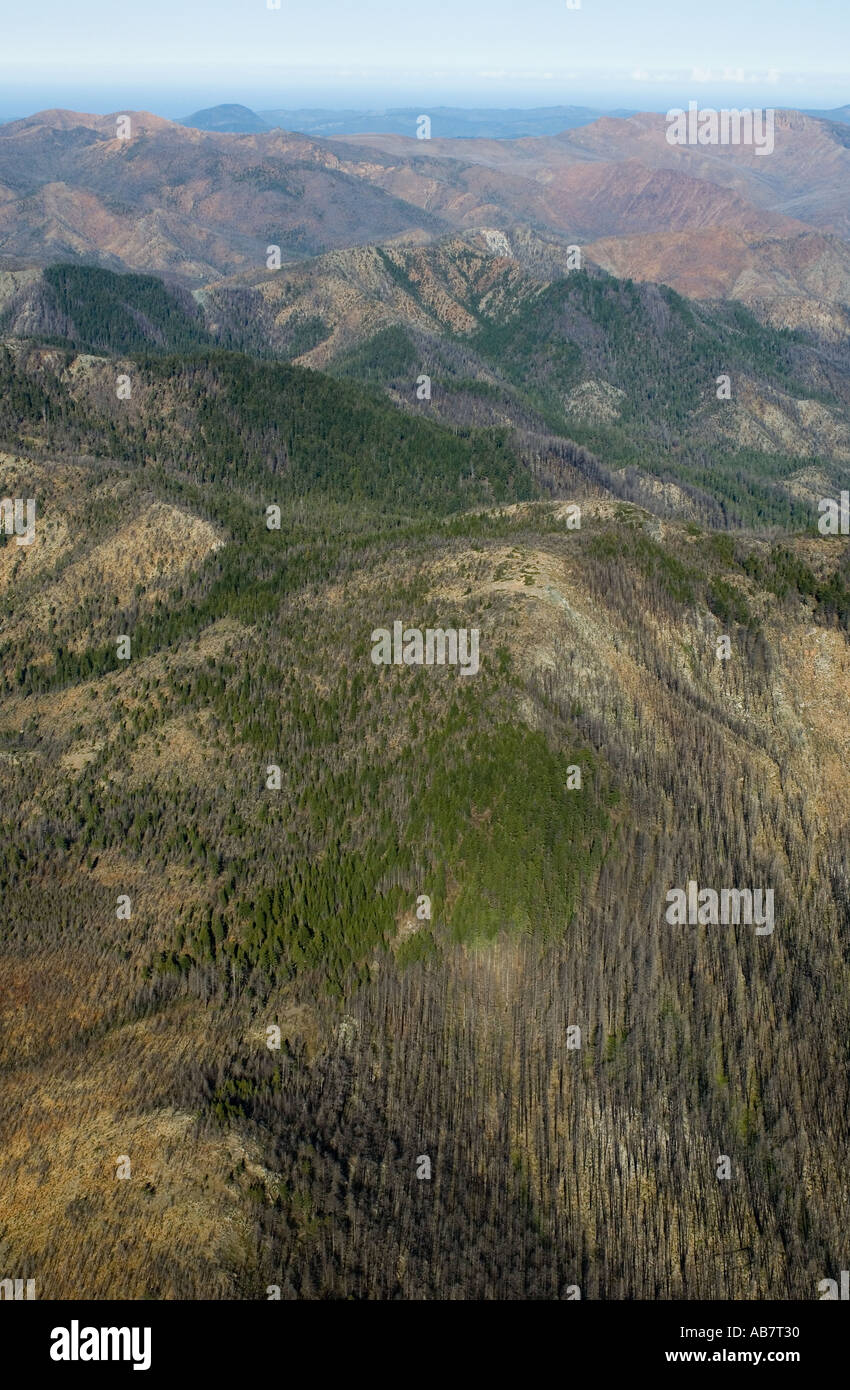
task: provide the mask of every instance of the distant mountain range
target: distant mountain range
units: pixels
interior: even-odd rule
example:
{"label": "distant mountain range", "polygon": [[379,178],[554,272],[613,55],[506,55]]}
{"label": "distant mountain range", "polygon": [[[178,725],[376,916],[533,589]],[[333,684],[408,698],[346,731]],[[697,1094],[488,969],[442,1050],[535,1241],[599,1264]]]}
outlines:
{"label": "distant mountain range", "polygon": [[817,118],[839,122],[850,123],[850,103],[843,106],[829,110],[806,110],[804,114]]}
{"label": "distant mountain range", "polygon": [[[585,267],[631,282],[667,285],[693,301],[737,301],[754,315],[743,331],[760,368],[728,417],[732,443],[802,458],[824,453],[850,460],[846,345],[850,330],[850,133],[844,125],[790,112],[778,113],[775,152],[765,161],[746,148],[670,147],[659,114],[604,118],[560,134],[508,140],[434,138],[422,141],[389,132],[321,138],[279,130],[238,133],[190,128],[143,112],[130,113],[130,139],[117,138],[116,118],[52,110],[0,128],[0,331],[15,338],[40,337],[114,351],[220,345],[363,378],[399,395],[415,361],[430,361],[452,387],[431,409],[462,424],[467,418],[584,435],[591,447],[632,463],[635,429],[621,421],[621,392],[645,392],[622,379],[616,342],[600,356],[593,335],[609,335],[604,297],[597,325],[583,329],[582,375],[570,350],[560,366],[536,357],[532,319],[548,304],[548,342],[574,339],[577,305],[560,306],[552,286],[570,278],[577,246]],[[804,334],[820,353],[784,383],[772,373],[780,329]],[[698,328],[716,375],[737,332],[735,315]],[[651,296],[625,318],[646,343],[670,308]],[[109,278],[74,279],[73,267],[82,263],[143,276],[118,286]],[[499,335],[509,323],[528,340],[523,361],[514,361]],[[701,420],[678,431],[707,447],[714,424]],[[637,427],[647,459],[664,434]],[[92,304],[111,331],[105,341],[91,330]],[[268,260],[270,246],[280,248],[280,269]],[[62,276],[48,267],[69,263]]]}
{"label": "distant mountain range", "polygon": [[[342,135],[376,133],[411,136],[416,134],[417,121],[423,113],[430,117],[432,137],[440,138],[516,139],[531,136],[556,135],[563,131],[580,128],[604,117],[623,118],[638,114],[635,109],[604,109],[573,105],[531,108],[463,108],[437,106],[359,110],[342,110],[319,108],[284,108],[256,111],[241,104],[222,104],[194,112],[177,123],[199,130],[236,133],[254,133],[278,128],[326,138]],[[835,122],[850,123],[850,104],[830,110],[804,110],[801,114]]]}
{"label": "distant mountain range", "polygon": [[[792,238],[813,230],[825,237],[850,235],[850,129],[790,111],[776,113],[776,151],[762,160],[749,147],[670,146],[665,139],[665,117],[650,112],[624,118],[607,117],[557,135],[506,139],[417,138],[380,132],[324,138],[277,130],[244,133],[204,132],[143,112],[129,113],[131,139],[118,138],[117,117],[54,110],[0,126],[0,256],[6,268],[66,260],[95,261],[106,268],[164,275],[198,287],[223,276],[266,270],[269,245],[278,247],[285,263],[343,248],[402,239],[419,243],[481,227],[507,231],[520,225],[586,247],[601,240],[630,238],[627,256],[605,246],[604,261],[635,278],[686,277],[688,294],[746,293],[745,282],[730,291],[727,242],[735,234],[751,246],[761,239]],[[830,270],[816,293],[821,302],[844,302]],[[694,235],[697,258],[682,257],[681,235]]]}
{"label": "distant mountain range", "polygon": [[588,124],[604,115],[623,117],[634,113],[627,109],[602,110],[581,106],[563,106],[525,109],[418,107],[366,110],[340,110],[307,108],[264,110],[258,113],[240,104],[224,104],[198,111],[178,123],[196,130],[251,133],[278,128],[321,137],[365,133],[390,133],[409,136],[416,134],[417,122],[423,113],[429,116],[434,137],[509,139],[541,135],[551,135]]}
{"label": "distant mountain range", "polygon": [[[424,113],[431,119],[433,136],[440,138],[516,139],[531,136],[553,135],[590,124],[603,117],[624,118],[638,113],[634,108],[595,108],[572,105],[534,108],[494,108],[422,107],[336,110],[331,108],[279,108],[257,111],[238,103],[222,103],[193,113],[176,121],[179,125],[203,131],[245,134],[281,129],[326,138],[342,135],[373,133],[415,135],[417,120]],[[850,123],[849,104],[829,110],[802,109],[802,115],[840,123]],[[24,117],[0,118],[0,125],[10,124]]]}

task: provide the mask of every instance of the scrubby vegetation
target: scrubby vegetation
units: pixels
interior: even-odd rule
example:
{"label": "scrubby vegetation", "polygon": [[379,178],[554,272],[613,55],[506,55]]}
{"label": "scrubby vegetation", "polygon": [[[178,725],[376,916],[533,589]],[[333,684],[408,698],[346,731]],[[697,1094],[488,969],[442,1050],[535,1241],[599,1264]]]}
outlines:
{"label": "scrubby vegetation", "polygon": [[[43,1281],[39,1295],[263,1298],[272,1284],[287,1298],[561,1298],[576,1284],[585,1298],[808,1298],[844,1258],[850,985],[845,669],[849,563],[844,540],[722,532],[658,517],[613,495],[577,449],[560,460],[583,506],[578,531],[539,479],[557,473],[554,447],[528,467],[506,431],[422,420],[354,382],[208,349],[130,361],[131,399],[115,397],[121,359],[81,365],[55,345],[0,356],[3,495],[38,498],[38,544],[1,546],[0,1066],[7,1094],[0,1165],[0,1224],[8,1264]],[[774,888],[776,930],[669,926],[664,895],[692,878],[703,884]],[[372,665],[370,633],[394,623],[480,630],[481,670]],[[575,287],[560,308],[589,306],[631,353],[624,317],[635,291]],[[731,1157],[733,1180],[717,1181],[719,1155]],[[133,1176],[116,1181],[117,1156],[127,1154]],[[552,371],[571,370],[569,352],[552,354]],[[280,530],[266,527],[268,505],[280,505]]]}

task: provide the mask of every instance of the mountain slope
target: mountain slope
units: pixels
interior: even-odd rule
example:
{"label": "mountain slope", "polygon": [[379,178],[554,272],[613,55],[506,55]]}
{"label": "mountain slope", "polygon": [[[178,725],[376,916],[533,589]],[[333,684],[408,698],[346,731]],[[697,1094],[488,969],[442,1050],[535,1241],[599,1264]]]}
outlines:
{"label": "mountain slope", "polygon": [[846,150],[839,137],[843,127],[798,117],[782,119],[782,149],[777,148],[769,174],[738,151],[694,158],[665,144],[662,117],[606,119],[558,136],[511,140],[417,140],[385,135],[319,140],[278,130],[248,134],[198,131],[140,112],[128,113],[129,139],[119,138],[118,119],[54,110],[0,127],[0,253],[6,258],[95,260],[106,267],[168,274],[198,285],[221,274],[263,269],[270,244],[288,261],[336,247],[400,238],[421,242],[454,228],[509,228],[519,223],[582,242],[608,237],[717,227],[762,236],[798,235],[808,222],[839,232],[846,221]]}
{"label": "mountain slope", "polygon": [[842,339],[850,298],[850,245],[843,239],[812,232],[786,237],[763,237],[722,228],[633,237],[612,237],[593,242],[585,248],[588,258],[617,277],[666,283],[688,297],[738,299],[775,326],[802,327],[836,341]]}
{"label": "mountain slope", "polygon": [[[269,466],[205,477],[189,431],[184,457],[80,457],[67,391],[90,410],[121,363],[77,363],[62,394],[43,353],[4,383],[3,492],[39,499],[34,546],[0,545],[3,807],[0,1061],[4,1070],[0,1203],[7,1254],[48,1296],[261,1298],[272,1283],[288,1298],[564,1298],[577,1285],[585,1298],[813,1298],[823,1271],[837,1268],[848,1116],[847,781],[850,592],[845,541],[716,536],[614,502],[584,498],[578,531],[559,502],[432,515],[426,479],[416,524],[332,504],[371,463],[368,431],[322,503],[286,500],[280,532],[265,529]],[[481,671],[373,666],[371,633],[398,618],[414,625],[475,625],[481,632]],[[775,928],[670,926],[666,892],[689,881],[773,888]],[[148,430],[168,403],[151,374],[139,381],[132,405]],[[243,443],[257,431],[250,390],[228,406]],[[718,1202],[717,1154],[729,1154],[735,1179]],[[54,425],[43,457],[21,437],[44,431],[44,406]],[[131,1155],[133,1181],[115,1183],[115,1154]],[[315,374],[293,374],[307,393],[326,390]],[[117,660],[117,634],[132,636],[130,661]],[[392,472],[405,458],[388,437],[385,460]],[[721,633],[731,637],[731,660],[716,658]],[[423,1154],[433,1166],[429,1183],[415,1178]],[[280,790],[268,788],[268,764],[281,767]],[[269,1025],[281,1027],[281,1049],[268,1049]]]}
{"label": "mountain slope", "polygon": [[117,117],[90,117],[68,112],[47,112],[0,128],[0,253],[45,261],[77,257],[97,261],[108,268],[165,273],[196,283],[239,268],[266,266],[268,245],[278,246],[284,260],[341,245],[392,237],[402,232],[425,236],[445,228],[439,219],[401,202],[348,169],[330,149],[304,137],[277,132],[247,136],[197,132],[143,113],[129,113],[130,139],[118,138]]}
{"label": "mountain slope", "polygon": [[[477,140],[443,140],[415,141],[390,134],[334,138],[337,149],[355,140],[401,159],[415,156],[436,162],[449,158],[488,167],[492,174],[526,177],[545,187],[554,180],[569,188],[572,179],[578,188],[599,178],[628,180],[631,166],[660,175],[683,177],[704,186],[703,197],[708,198],[710,189],[722,189],[747,202],[751,217],[766,216],[799,220],[825,231],[845,235],[850,225],[850,182],[847,177],[850,143],[844,124],[814,119],[798,111],[780,110],[775,113],[774,150],[769,156],[758,156],[753,146],[670,145],[666,139],[667,121],[661,113],[645,112],[622,118],[603,117],[585,126],[549,137],[497,141]],[[659,181],[659,187],[676,188],[675,177],[668,186]]]}
{"label": "mountain slope", "polygon": [[[465,438],[487,429],[506,441],[523,475],[559,496],[577,474],[610,493],[720,524],[758,521],[803,524],[822,489],[840,486],[850,455],[850,364],[841,346],[763,326],[741,304],[687,302],[671,290],[575,269],[547,284],[526,274],[504,235],[492,230],[423,247],[356,248],[264,276],[209,286],[194,299],[149,279],[59,266],[37,279],[19,277],[0,315],[0,329],[92,351],[160,353],[216,344],[289,359],[386,392],[397,408]],[[254,392],[287,438],[293,436],[274,382],[296,379],[232,358],[212,396],[217,399],[224,383],[235,404]],[[175,409],[195,420],[199,404],[184,394],[185,372],[178,372],[165,420],[147,433],[165,443]],[[273,458],[278,453],[277,435],[257,422]],[[372,421],[381,438],[398,428],[387,415],[386,425]],[[120,448],[135,455],[140,443],[128,434]],[[132,421],[135,412],[117,409],[115,421]],[[214,359],[198,358],[201,379]],[[110,424],[99,448],[112,449]],[[556,259],[557,249],[545,244],[540,255]],[[231,426],[223,416],[214,429],[228,434]],[[324,377],[315,395],[330,389]],[[235,461],[244,447],[233,441]]]}
{"label": "mountain slope", "polygon": [[189,293],[177,287],[167,287],[158,278],[128,274],[120,276],[93,266],[55,265],[34,276],[12,275],[6,294],[0,297],[0,331],[19,337],[53,339],[92,351],[131,352],[152,348],[175,350],[213,343],[197,305]]}
{"label": "mountain slope", "polygon": [[[846,458],[850,415],[850,365],[842,349],[820,338],[823,314],[812,315],[806,338],[761,325],[741,305],[686,302],[671,291],[566,269],[569,259],[566,247],[491,230],[422,247],[371,248],[337,253],[272,276],[208,287],[202,296],[209,321],[255,350],[262,344],[284,353],[293,344],[304,363],[384,386],[404,408],[465,424],[513,425],[522,431],[560,435],[591,450],[608,470],[625,466],[696,486],[753,516],[789,518],[789,478],[816,459],[830,477]],[[812,250],[810,285],[817,285],[833,251],[803,242],[797,273],[802,281],[806,250]],[[782,267],[782,243],[770,242],[759,253]],[[424,372],[431,380],[430,399],[419,400],[415,386]],[[729,376],[730,400],[719,399],[717,381]],[[311,326],[316,338],[296,339]]]}

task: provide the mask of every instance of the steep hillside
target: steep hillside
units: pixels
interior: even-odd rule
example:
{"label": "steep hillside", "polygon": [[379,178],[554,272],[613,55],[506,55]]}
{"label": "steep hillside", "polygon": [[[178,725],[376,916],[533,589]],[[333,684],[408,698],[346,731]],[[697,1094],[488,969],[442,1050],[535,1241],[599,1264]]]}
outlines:
{"label": "steep hillside", "polygon": [[685,296],[702,299],[733,299],[745,303],[759,318],[778,327],[801,328],[837,343],[845,338],[850,304],[850,245],[843,239],[810,232],[790,237],[761,237],[724,229],[632,237],[613,237],[594,242],[586,247],[587,258],[617,277],[668,284]]}
{"label": "steep hillside", "polygon": [[[216,358],[130,364],[134,395],[118,403],[109,385],[127,365],[31,348],[4,362],[2,494],[37,501],[34,543],[0,543],[0,760],[4,769],[0,1063],[8,1102],[2,1117],[0,1216],[8,1259],[39,1278],[41,1296],[259,1298],[274,1283],[285,1298],[564,1297],[577,1285],[585,1298],[811,1298],[824,1271],[840,1267],[848,1132],[848,772],[850,572],[846,540],[718,535],[578,491],[580,526],[567,502],[512,501],[495,442],[455,439],[351,387],[296,369]],[[667,893],[690,882],[773,891],[772,932],[746,925],[670,925]],[[373,664],[374,631],[394,624],[478,630],[480,667]],[[735,1180],[717,1183],[718,1155],[728,1155]],[[282,526],[268,530],[267,506],[278,501]],[[501,485],[503,505],[479,502]]]}
{"label": "steep hillside", "polygon": [[[794,518],[786,480],[814,462],[833,478],[846,461],[850,418],[850,363],[843,348],[817,335],[783,332],[762,325],[739,304],[687,302],[670,290],[574,270],[546,284],[526,275],[507,238],[492,230],[473,238],[422,248],[390,248],[306,267],[299,274],[258,283],[252,290],[211,291],[207,309],[235,328],[239,321],[264,324],[271,341],[299,323],[320,323],[319,340],[300,360],[385,387],[400,406],[449,421],[496,425],[559,436],[589,449],[608,470],[631,469],[686,483],[720,502],[731,518],[785,522]],[[426,401],[416,390],[424,372],[431,381]]]}
{"label": "steep hillside", "polygon": [[42,264],[75,258],[94,261],[109,269],[165,274],[196,285],[223,275],[263,270],[272,245],[286,262],[340,247],[402,238],[421,242],[454,229],[526,225],[582,243],[612,236],[658,235],[716,228],[749,236],[795,236],[812,227],[843,235],[848,228],[845,128],[792,113],[779,113],[776,150],[767,161],[742,148],[701,151],[667,145],[663,116],[605,118],[558,135],[516,139],[418,139],[392,135],[355,135],[326,140],[274,129],[239,133],[191,128],[140,112],[97,116],[59,110],[0,125],[0,253],[8,263],[23,256]]}
{"label": "steep hillside", "polygon": [[447,228],[441,220],[382,191],[324,144],[280,131],[243,135],[198,132],[141,112],[99,117],[60,111],[48,112],[0,127],[0,185],[5,190],[0,210],[0,254],[45,262],[73,258],[96,261],[107,268],[167,274],[195,284],[241,268],[265,267],[268,245],[278,246],[284,259],[411,232],[424,237]]}
{"label": "steep hillside", "polygon": [[626,161],[637,159],[655,168],[673,169],[735,191],[757,207],[802,220],[822,230],[846,236],[850,230],[850,134],[844,124],[815,119],[795,110],[780,110],[775,113],[774,147],[769,156],[760,156],[753,145],[702,146],[668,144],[665,116],[646,112],[619,122],[607,118],[558,138],[571,150],[596,159]]}
{"label": "steep hillside", "polygon": [[17,337],[32,337],[66,343],[91,351],[130,352],[154,348],[176,350],[214,343],[195,301],[187,291],[175,286],[168,287],[156,277],[116,274],[95,267],[70,264],[47,267],[41,274],[8,274],[9,286],[0,300],[0,332]]}
{"label": "steep hillside", "polygon": [[[757,230],[759,215],[800,220],[823,231],[846,235],[850,224],[850,183],[847,176],[850,145],[845,124],[816,119],[795,110],[780,110],[775,113],[774,148],[769,156],[757,154],[754,145],[681,145],[667,143],[667,119],[662,113],[643,112],[622,118],[603,117],[582,127],[552,136],[511,140],[418,140],[390,134],[340,136],[332,141],[337,149],[356,140],[398,160],[413,156],[418,147],[419,158],[438,162],[448,158],[485,166],[494,174],[527,178],[547,187],[579,194],[601,186],[615,193],[649,180],[652,174],[669,176],[649,184],[650,189],[667,190],[668,204],[676,189],[694,201],[694,216],[710,217],[712,206],[723,207],[732,215],[733,202],[711,202],[721,189],[735,194],[750,207],[750,230]],[[665,229],[659,216],[657,231]],[[673,216],[680,215],[674,200]]]}
{"label": "steep hillside", "polygon": [[[579,475],[590,485],[658,510],[719,524],[807,524],[824,487],[839,488],[850,456],[850,362],[844,346],[818,334],[780,331],[759,323],[740,303],[686,301],[668,288],[611,278],[592,267],[541,281],[544,268],[558,272],[559,244],[519,236],[516,256],[508,236],[490,229],[423,247],[359,247],[258,277],[241,278],[189,295],[153,280],[72,266],[56,266],[37,277],[11,273],[0,329],[14,334],[26,355],[28,338],[88,351],[159,354],[216,344],[290,360],[369,387],[373,413],[381,390],[404,413],[421,418],[424,433],[441,423],[443,440],[499,438],[506,463],[495,465],[472,457],[466,501],[510,498],[502,489],[508,476],[562,497]],[[254,459],[280,457],[280,436],[312,450],[308,474],[291,474],[291,485],[334,474],[335,464],[321,461],[318,425],[289,420],[290,384],[304,377],[233,357],[213,368],[214,356],[201,357],[195,370],[173,362],[150,368],[159,383],[138,407],[113,398],[117,388],[97,374],[73,373],[57,388],[81,403],[80,447],[141,457],[166,448],[182,457],[185,439],[217,476],[228,448],[236,475],[244,468],[245,440],[233,438],[234,422],[245,408],[253,420],[247,449]],[[333,417],[361,418],[364,397],[339,390]],[[422,483],[408,475],[396,479],[395,505],[406,511],[405,488],[416,498]],[[378,456],[400,423],[383,405],[387,424],[375,425]],[[341,439],[329,451],[343,463],[349,444]],[[331,385],[322,377],[312,396],[324,400]],[[483,471],[497,492],[479,494]],[[800,481],[817,475],[819,493]],[[388,498],[386,477],[374,495]],[[454,497],[460,474],[446,480]]]}

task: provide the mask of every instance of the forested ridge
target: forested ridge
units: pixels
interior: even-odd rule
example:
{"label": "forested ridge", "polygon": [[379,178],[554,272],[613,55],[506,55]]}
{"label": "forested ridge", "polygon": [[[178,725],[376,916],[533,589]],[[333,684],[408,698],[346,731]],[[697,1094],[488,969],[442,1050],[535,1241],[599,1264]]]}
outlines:
{"label": "forested ridge", "polygon": [[[270,280],[280,297],[267,300],[260,287],[228,282],[192,294],[156,279],[73,263],[49,267],[28,294],[22,322],[43,341],[90,352],[160,359],[160,380],[192,376],[197,391],[204,368],[176,364],[175,352],[197,363],[227,351],[252,357],[219,357],[218,372],[230,377],[227,394],[245,417],[288,410],[289,400],[272,400],[285,376],[265,362],[320,359],[323,370],[362,389],[347,408],[361,415],[364,385],[371,403],[380,393],[430,425],[439,420],[452,431],[500,433],[527,464],[539,436],[549,436],[556,448],[589,454],[609,476],[607,485],[654,509],[658,496],[646,477],[684,488],[692,515],[715,526],[801,527],[813,513],[810,485],[796,482],[815,472],[836,486],[850,456],[850,358],[845,344],[827,343],[808,331],[770,328],[739,302],[688,300],[667,286],[621,280],[590,266],[541,284],[510,262],[494,262],[460,242],[448,241],[423,269],[415,251],[371,249],[386,283],[375,294],[374,313],[397,291],[410,314],[380,327],[338,337],[332,310],[340,286],[332,278],[325,290],[317,261],[318,289],[308,295],[295,270],[284,265]],[[217,402],[210,402],[210,436],[225,450],[231,445]],[[437,314],[436,268],[454,297],[444,320]],[[326,382],[313,376],[310,386],[326,421],[332,418]],[[16,324],[22,306],[13,298],[0,315],[0,333]],[[147,411],[171,444],[173,416]],[[371,421],[377,452],[387,448],[376,418]],[[438,478],[431,501],[435,506],[446,480]],[[339,457],[328,461],[328,477],[337,477]],[[423,375],[429,382],[427,397],[418,394]],[[412,486],[410,475],[401,476],[399,490]],[[289,417],[300,432],[306,420]]]}
{"label": "forested ridge", "polygon": [[[845,350],[828,350],[798,332],[765,328],[741,304],[692,302],[663,285],[640,285],[597,273],[580,271],[499,306],[499,314],[479,313],[475,330],[463,336],[444,332],[439,339],[399,326],[385,329],[331,361],[330,372],[384,386],[421,413],[436,411],[445,419],[484,422],[507,417],[521,429],[540,429],[592,452],[610,472],[639,469],[692,488],[705,504],[712,499],[714,524],[800,527],[808,511],[790,494],[785,481],[804,466],[787,447],[781,428],[775,439],[749,443],[724,433],[731,403],[749,391],[767,398],[812,401],[845,420],[850,409],[850,363]],[[813,433],[807,464],[833,475],[832,447]],[[417,404],[409,384],[426,368],[431,374],[432,403]]]}
{"label": "forested ridge", "polygon": [[[364,384],[192,342],[143,346],[129,337],[93,361],[62,342],[10,345],[0,354],[2,495],[38,499],[36,544],[0,543],[0,761],[4,790],[0,827],[0,1067],[9,1097],[0,1170],[0,1230],[7,1263],[43,1282],[42,1296],[267,1298],[467,1298],[804,1298],[846,1262],[850,904],[846,868],[850,560],[846,539],[664,519],[616,494],[576,438],[553,489],[505,427],[420,418]],[[774,889],[776,931],[759,938],[751,925],[672,927],[665,919],[667,890],[688,883]],[[371,633],[398,620],[417,628],[478,628],[482,669],[372,665]],[[621,361],[633,361],[627,289],[570,284],[569,293],[612,322]],[[568,349],[551,352],[551,372],[571,371]],[[129,306],[155,318],[155,291]],[[118,1155],[132,1159],[131,1180],[115,1180]],[[750,325],[729,315],[744,354]],[[95,347],[111,308],[85,331]],[[493,356],[515,351],[493,329]]]}

